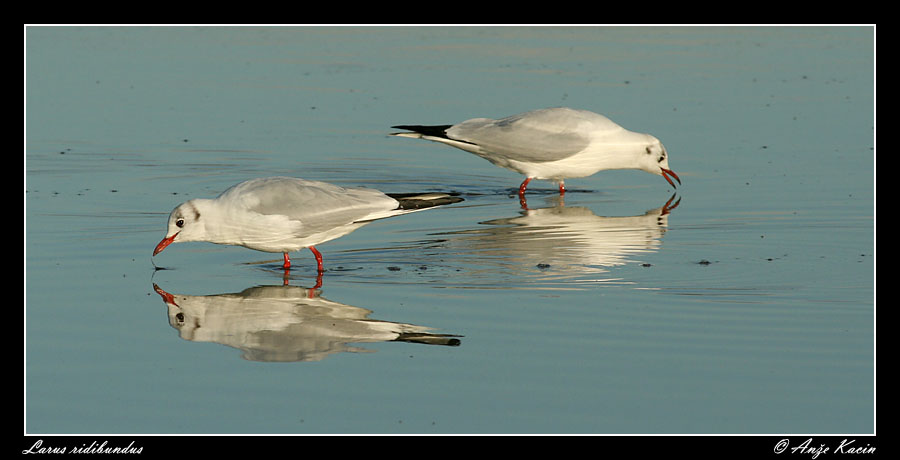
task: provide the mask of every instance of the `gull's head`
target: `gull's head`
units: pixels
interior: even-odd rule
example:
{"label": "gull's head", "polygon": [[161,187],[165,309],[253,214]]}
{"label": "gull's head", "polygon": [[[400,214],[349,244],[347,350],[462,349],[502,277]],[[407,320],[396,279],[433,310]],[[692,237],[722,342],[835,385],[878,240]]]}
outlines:
{"label": "gull's head", "polygon": [[201,218],[201,214],[197,206],[197,200],[190,200],[178,206],[171,212],[168,220],[167,233],[164,239],[158,243],[153,253],[154,256],[160,252],[173,242],[197,241],[202,240],[205,233],[205,226]]}
{"label": "gull's head", "polygon": [[675,188],[675,184],[671,178],[674,178],[680,186],[681,182],[680,179],[675,172],[670,169],[668,163],[668,155],[666,149],[659,140],[652,136],[647,136],[651,139],[644,147],[643,151],[640,154],[640,169],[663,177]]}

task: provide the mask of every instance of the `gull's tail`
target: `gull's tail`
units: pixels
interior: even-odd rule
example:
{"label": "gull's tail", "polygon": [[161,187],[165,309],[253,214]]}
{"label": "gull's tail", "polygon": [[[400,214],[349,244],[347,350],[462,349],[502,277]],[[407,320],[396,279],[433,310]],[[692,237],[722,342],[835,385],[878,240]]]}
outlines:
{"label": "gull's tail", "polygon": [[398,125],[391,127],[395,129],[404,129],[411,132],[405,132],[389,133],[393,136],[427,140],[445,144],[479,155],[483,154],[481,147],[474,143],[449,137],[447,130],[455,125]]}
{"label": "gull's tail", "polygon": [[399,205],[398,209],[403,210],[416,210],[429,208],[444,205],[456,203],[464,201],[464,199],[458,196],[458,193],[395,193],[397,194],[387,193],[388,196],[398,201]]}
{"label": "gull's tail", "polygon": [[412,333],[402,333],[394,340],[396,341],[434,345],[453,346],[457,346],[461,345],[461,341],[457,338],[462,336],[447,334]]}
{"label": "gull's tail", "polygon": [[393,129],[402,129],[412,132],[395,133],[391,133],[391,135],[402,137],[419,138],[429,137],[446,139],[447,137],[446,130],[453,126],[451,125],[432,125],[428,126],[424,125],[399,125],[397,126],[392,126]]}

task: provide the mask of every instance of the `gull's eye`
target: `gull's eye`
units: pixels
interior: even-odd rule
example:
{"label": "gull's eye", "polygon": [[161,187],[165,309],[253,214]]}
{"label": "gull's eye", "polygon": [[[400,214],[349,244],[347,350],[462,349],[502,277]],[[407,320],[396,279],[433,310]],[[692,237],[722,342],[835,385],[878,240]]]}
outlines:
{"label": "gull's eye", "polygon": [[175,223],[177,227],[182,228],[184,225],[184,219],[182,218],[178,218]]}

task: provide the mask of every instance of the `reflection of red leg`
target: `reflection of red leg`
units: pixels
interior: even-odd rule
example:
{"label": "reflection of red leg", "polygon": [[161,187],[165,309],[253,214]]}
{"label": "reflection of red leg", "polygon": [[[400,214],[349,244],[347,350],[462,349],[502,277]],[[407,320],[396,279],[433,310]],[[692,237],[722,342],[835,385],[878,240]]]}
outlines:
{"label": "reflection of red leg", "polygon": [[320,272],[317,274],[316,283],[312,289],[317,289],[321,288],[322,284],[322,272]]}
{"label": "reflection of red leg", "polygon": [[316,280],[316,284],[311,288],[307,291],[308,298],[316,298],[318,295],[318,290],[322,285],[322,275],[323,275],[321,271],[319,271]]}
{"label": "reflection of red leg", "polygon": [[312,246],[309,246],[310,251],[313,253],[316,259],[317,263],[317,269],[319,273],[325,272],[324,271],[323,264],[323,260],[322,256],[319,251]]}
{"label": "reflection of red leg", "polygon": [[290,267],[291,265],[288,253],[283,253],[284,257],[284,262],[283,267],[284,271],[283,276],[283,285],[289,285]]}

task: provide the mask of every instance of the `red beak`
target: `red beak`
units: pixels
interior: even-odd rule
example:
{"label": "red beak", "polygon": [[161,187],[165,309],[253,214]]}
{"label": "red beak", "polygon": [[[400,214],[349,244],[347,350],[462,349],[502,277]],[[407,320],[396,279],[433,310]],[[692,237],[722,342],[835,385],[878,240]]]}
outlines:
{"label": "red beak", "polygon": [[172,243],[174,239],[177,235],[177,234],[178,233],[174,234],[170,237],[165,238],[158,244],[154,250],[153,254],[154,256],[156,255],[164,249],[170,244]]}
{"label": "red beak", "polygon": [[153,287],[156,293],[160,295],[163,299],[165,303],[173,305],[178,306],[174,299],[173,295],[159,288],[154,282]]}
{"label": "red beak", "polygon": [[674,189],[675,185],[674,182],[671,180],[669,176],[671,176],[675,178],[679,185],[681,184],[680,178],[677,175],[674,171],[668,169],[662,168],[660,168],[663,176],[670,184]]}
{"label": "red beak", "polygon": [[670,198],[665,204],[662,208],[661,215],[665,215],[669,213],[674,209],[680,204],[681,198],[677,199],[679,200],[674,203],[674,205],[671,205],[676,196],[674,193]]}

